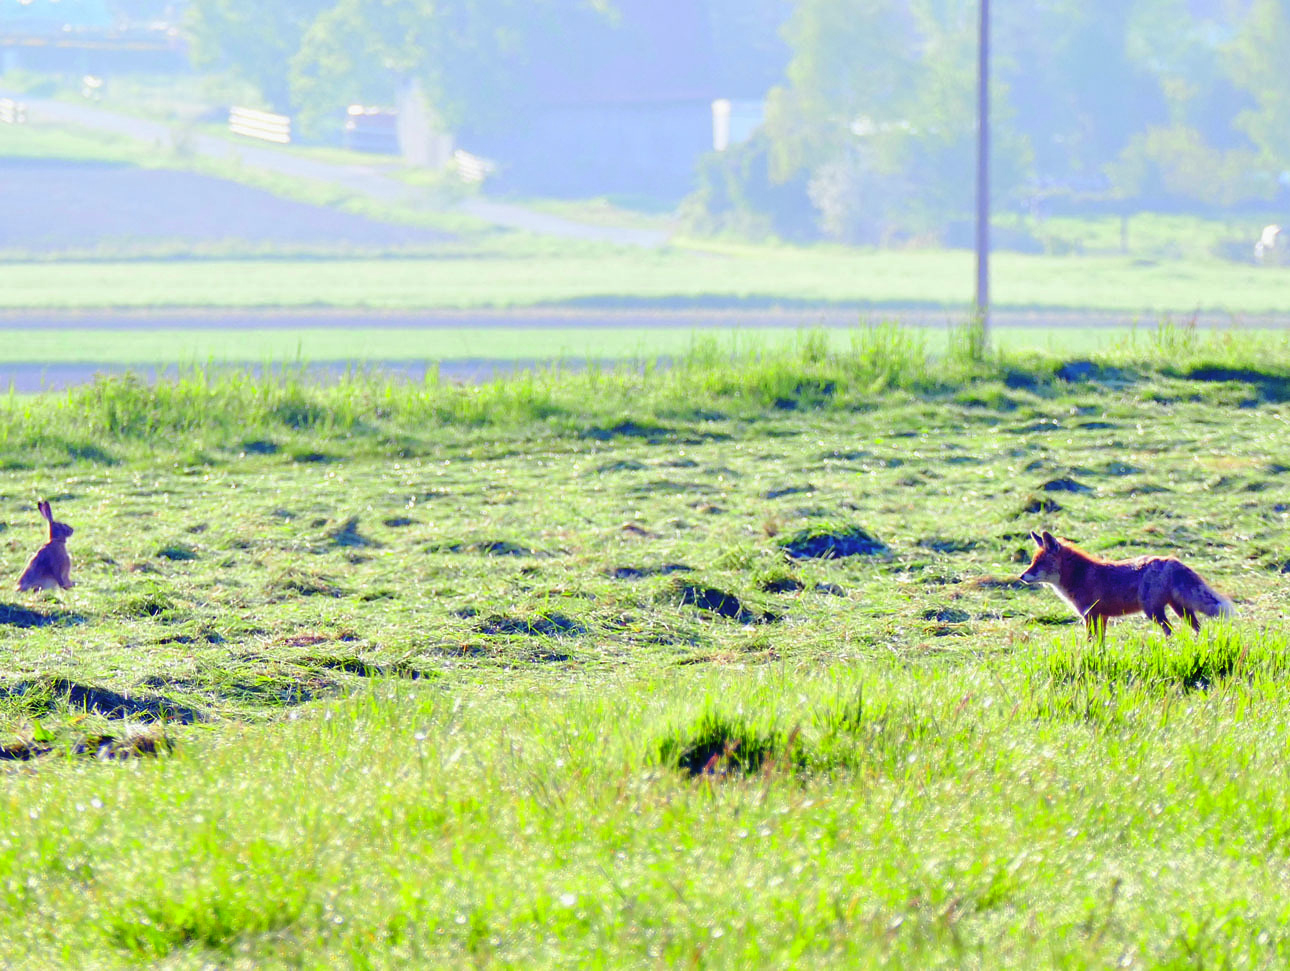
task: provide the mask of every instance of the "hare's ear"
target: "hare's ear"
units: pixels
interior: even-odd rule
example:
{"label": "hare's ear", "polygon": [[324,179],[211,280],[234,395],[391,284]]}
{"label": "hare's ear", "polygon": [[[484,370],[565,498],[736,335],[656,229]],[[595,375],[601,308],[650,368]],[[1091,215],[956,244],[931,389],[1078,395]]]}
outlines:
{"label": "hare's ear", "polygon": [[52,511],[49,501],[42,500],[38,502],[38,509],[46,520],[52,523],[53,522]]}
{"label": "hare's ear", "polygon": [[1043,539],[1036,531],[1031,531],[1030,536],[1036,545],[1042,548],[1045,544]]}
{"label": "hare's ear", "polygon": [[1049,531],[1044,531],[1042,535],[1042,545],[1047,549],[1055,549],[1059,545],[1057,540]]}

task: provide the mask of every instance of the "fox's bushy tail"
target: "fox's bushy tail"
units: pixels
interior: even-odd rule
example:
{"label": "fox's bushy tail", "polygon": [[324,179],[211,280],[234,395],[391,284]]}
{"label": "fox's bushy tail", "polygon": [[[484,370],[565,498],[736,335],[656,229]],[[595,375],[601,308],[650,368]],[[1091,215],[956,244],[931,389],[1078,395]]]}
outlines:
{"label": "fox's bushy tail", "polygon": [[1235,606],[1232,600],[1214,590],[1197,574],[1191,570],[1189,589],[1182,591],[1188,607],[1197,613],[1212,617],[1222,617],[1229,618],[1235,615]]}

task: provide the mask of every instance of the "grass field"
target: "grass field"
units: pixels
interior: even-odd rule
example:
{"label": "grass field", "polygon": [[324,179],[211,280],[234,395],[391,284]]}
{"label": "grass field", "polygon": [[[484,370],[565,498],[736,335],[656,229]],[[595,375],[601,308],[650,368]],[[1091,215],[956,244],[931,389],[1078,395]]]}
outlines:
{"label": "grass field", "polygon": [[[878,308],[917,307],[962,311],[972,300],[974,269],[971,252],[938,248],[881,251],[835,246],[737,242],[679,237],[658,251],[500,231],[457,210],[462,190],[441,178],[410,178],[408,198],[382,204],[331,182],[269,174],[253,165],[198,156],[187,143],[199,129],[176,128],[167,146],[37,124],[0,129],[0,158],[99,161],[146,167],[174,167],[241,182],[301,202],[340,209],[381,222],[411,224],[450,236],[436,245],[366,247],[328,243],[270,245],[232,239],[100,239],[87,212],[84,246],[43,251],[17,238],[0,238],[0,309],[241,307],[416,308],[524,307],[557,304],[838,304]],[[993,261],[993,297],[1000,308],[1083,309],[1152,316],[1214,312],[1241,315],[1290,314],[1286,267],[1261,267],[1219,256],[1248,259],[1261,220],[1216,220],[1143,214],[1131,218],[1125,239],[1118,219],[1061,217],[1038,223],[1000,213],[1001,237],[1019,230],[1050,245],[1049,255],[997,252]],[[667,215],[633,213],[594,199],[562,203],[528,199],[526,205],[594,226],[667,227]],[[309,150],[314,160],[338,158]]]}
{"label": "grass field", "polygon": [[[338,307],[355,308],[503,307],[600,301],[680,303],[746,301],[966,308],[971,298],[973,256],[965,251],[867,251],[826,247],[738,246],[682,241],[655,254],[584,244],[544,245],[529,253],[516,245],[485,254],[437,257],[305,259],[11,262],[0,265],[0,308]],[[1142,262],[1126,257],[1053,257],[1000,253],[994,259],[995,304],[1002,308],[1079,308],[1150,314],[1214,311],[1243,315],[1290,312],[1285,270],[1211,261]]]}
{"label": "grass field", "polygon": [[[737,355],[703,343],[668,370],[537,374],[477,387],[190,377],[154,388],[126,380],[0,403],[0,572],[14,577],[40,539],[36,495],[74,526],[75,590],[47,600],[11,594],[0,608],[0,720],[11,761],[0,805],[0,939],[13,966],[419,966],[1276,967],[1286,962],[1287,654],[1281,591],[1287,559],[1289,353],[1167,328],[1071,370],[1052,355],[980,356],[966,331],[933,355],[908,331],[875,327],[841,349],[810,333],[785,350]],[[1015,583],[1041,525],[1110,556],[1178,552],[1238,602],[1237,621],[1165,640],[1140,618],[1112,625],[1105,647],[1091,646],[1056,596]]]}

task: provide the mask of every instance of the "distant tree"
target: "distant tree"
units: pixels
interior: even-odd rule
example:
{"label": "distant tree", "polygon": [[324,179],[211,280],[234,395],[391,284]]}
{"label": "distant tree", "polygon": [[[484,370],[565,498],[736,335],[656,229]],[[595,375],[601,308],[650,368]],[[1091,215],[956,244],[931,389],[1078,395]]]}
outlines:
{"label": "distant tree", "polygon": [[787,179],[771,179],[770,143],[764,132],[758,132],[752,138],[725,151],[708,153],[699,160],[695,191],[683,201],[680,210],[681,219],[692,231],[708,234],[729,234],[746,237],[777,237],[783,239],[808,239],[816,234],[805,177],[799,176]]}
{"label": "distant tree", "polygon": [[1236,118],[1236,127],[1247,135],[1260,152],[1264,164],[1278,171],[1290,170],[1290,17],[1290,0],[1253,0],[1235,38],[1228,49],[1228,68],[1233,79],[1249,96],[1254,104]]}
{"label": "distant tree", "polygon": [[1046,183],[1087,183],[1099,179],[1103,166],[1117,157],[1132,136],[1150,124],[1166,124],[1169,113],[1157,77],[1130,54],[1130,30],[1139,0],[1039,0],[1029,4],[998,5],[996,51],[998,77],[1008,85],[1008,97],[1018,130],[1023,133],[1033,150],[1036,176]]}
{"label": "distant tree", "polygon": [[1200,131],[1185,125],[1151,126],[1144,132],[1135,135],[1117,160],[1106,167],[1117,194],[1145,208],[1176,207],[1222,209],[1269,198],[1276,191],[1275,181],[1260,171],[1257,152],[1247,148],[1215,149]]}
{"label": "distant tree", "polygon": [[1238,27],[1237,6],[1229,3],[1214,6],[1207,12],[1188,0],[1135,0],[1128,27],[1127,53],[1134,64],[1150,73],[1158,84],[1166,105],[1169,125],[1194,128],[1206,144],[1221,150],[1250,148],[1249,138],[1233,124],[1236,118],[1255,103],[1232,79],[1227,61],[1226,45]]}
{"label": "distant tree", "polygon": [[766,126],[773,145],[771,177],[784,180],[847,152],[858,124],[875,130],[906,121],[918,66],[912,26],[900,3],[895,0],[799,0],[784,31],[793,55],[787,69],[787,83],[770,92]]}
{"label": "distant tree", "polygon": [[[976,43],[977,0],[856,0],[801,0],[786,31],[794,55],[788,69],[788,83],[772,92],[766,126],[775,148],[773,176],[784,180],[808,172],[811,199],[819,211],[819,227],[830,237],[855,241],[880,241],[898,235],[938,233],[970,213],[974,175]],[[996,190],[1007,195],[1029,174],[1030,150],[1011,125],[1006,82],[995,83]]]}
{"label": "distant tree", "polygon": [[[909,4],[917,29],[920,64],[908,109],[909,131],[898,128],[888,138],[878,140],[881,172],[900,173],[914,188],[906,207],[916,218],[916,227],[925,230],[943,228],[948,220],[961,220],[973,210],[977,121],[976,95],[979,0],[912,0]],[[991,84],[992,196],[999,204],[1014,196],[1032,172],[1033,154],[1028,140],[1017,131],[1007,78],[996,71]]]}
{"label": "distant tree", "polygon": [[291,99],[313,119],[354,100],[388,100],[400,80],[419,79],[431,104],[447,126],[453,128],[468,120],[477,128],[504,123],[525,99],[525,71],[533,57],[559,58],[561,34],[574,18],[604,18],[609,12],[603,0],[339,0],[311,23],[290,63]]}
{"label": "distant tree", "polygon": [[335,0],[275,0],[271,4],[254,0],[192,0],[188,10],[186,25],[191,39],[193,60],[199,67],[228,69],[256,86],[269,106],[284,112],[291,108],[289,64],[311,24]]}

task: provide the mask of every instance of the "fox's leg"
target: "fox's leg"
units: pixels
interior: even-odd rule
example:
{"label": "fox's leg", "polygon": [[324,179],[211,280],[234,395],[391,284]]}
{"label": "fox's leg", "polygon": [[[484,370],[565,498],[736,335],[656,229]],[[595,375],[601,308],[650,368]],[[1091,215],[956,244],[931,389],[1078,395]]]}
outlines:
{"label": "fox's leg", "polygon": [[1166,578],[1158,571],[1151,571],[1144,578],[1139,590],[1139,600],[1143,613],[1152,621],[1159,625],[1166,637],[1172,635],[1172,628],[1166,616],[1166,609],[1170,601],[1169,593],[1165,582]]}
{"label": "fox's leg", "polygon": [[1172,632],[1172,628],[1167,619],[1165,611],[1166,605],[1163,601],[1158,603],[1144,604],[1144,612],[1149,619],[1159,625],[1166,637],[1171,636]]}
{"label": "fox's leg", "polygon": [[1174,600],[1169,604],[1177,614],[1188,622],[1192,628],[1194,632],[1199,633],[1201,627],[1199,619],[1196,613],[1188,608],[1180,601]]}

